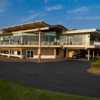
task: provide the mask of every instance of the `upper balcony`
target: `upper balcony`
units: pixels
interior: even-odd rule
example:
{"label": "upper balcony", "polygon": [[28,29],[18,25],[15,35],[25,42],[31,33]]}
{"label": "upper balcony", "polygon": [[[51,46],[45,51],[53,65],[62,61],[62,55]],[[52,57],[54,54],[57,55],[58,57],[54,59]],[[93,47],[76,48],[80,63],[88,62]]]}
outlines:
{"label": "upper balcony", "polygon": [[68,42],[63,43],[65,42],[61,43],[62,46],[67,48],[74,49],[81,49],[86,48],[84,49],[90,48],[94,48],[94,45],[92,45],[88,42],[87,41],[81,42],[83,41],[77,42],[73,41],[75,42],[70,42],[66,41]]}
{"label": "upper balcony", "polygon": [[43,41],[41,42],[39,46],[39,42],[38,41],[34,41],[32,42],[21,42],[23,43],[19,42],[0,42],[0,47],[40,47],[38,46],[45,47],[59,47],[60,46],[58,42],[51,41],[53,42]]}
{"label": "upper balcony", "polygon": [[0,37],[0,47],[39,47],[40,44],[42,48],[43,47],[58,47],[59,45],[59,44],[56,37],[56,33],[54,32],[47,32],[49,33],[45,33],[41,34],[40,39],[39,41],[39,35],[36,33],[31,33],[29,34],[25,33],[23,34],[19,33],[21,34],[16,34],[13,36],[14,35],[10,36],[4,36]]}

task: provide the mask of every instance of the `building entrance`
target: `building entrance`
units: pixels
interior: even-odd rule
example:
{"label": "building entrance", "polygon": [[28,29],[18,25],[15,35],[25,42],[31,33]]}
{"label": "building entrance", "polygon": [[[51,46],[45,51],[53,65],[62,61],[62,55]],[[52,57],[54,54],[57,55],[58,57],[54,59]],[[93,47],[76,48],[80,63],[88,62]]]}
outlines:
{"label": "building entrance", "polygon": [[33,50],[26,50],[26,55],[28,58],[32,58],[33,56]]}

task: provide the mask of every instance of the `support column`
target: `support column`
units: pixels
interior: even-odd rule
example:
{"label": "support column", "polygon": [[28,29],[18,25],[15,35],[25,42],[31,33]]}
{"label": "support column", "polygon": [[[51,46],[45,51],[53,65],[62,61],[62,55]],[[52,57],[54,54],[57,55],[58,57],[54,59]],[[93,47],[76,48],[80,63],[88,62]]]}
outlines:
{"label": "support column", "polygon": [[88,62],[90,59],[90,49],[88,49]]}
{"label": "support column", "polygon": [[20,51],[21,59],[23,59],[23,50],[21,48]]}
{"label": "support column", "polygon": [[40,63],[41,61],[41,32],[39,30],[39,35],[38,48],[38,53],[39,59],[38,57]]}
{"label": "support column", "polygon": [[54,48],[54,55],[56,58],[56,48]]}
{"label": "support column", "polygon": [[21,44],[23,44],[23,37],[21,35]]}
{"label": "support column", "polygon": [[11,54],[11,50],[8,50],[8,58],[9,58]]}

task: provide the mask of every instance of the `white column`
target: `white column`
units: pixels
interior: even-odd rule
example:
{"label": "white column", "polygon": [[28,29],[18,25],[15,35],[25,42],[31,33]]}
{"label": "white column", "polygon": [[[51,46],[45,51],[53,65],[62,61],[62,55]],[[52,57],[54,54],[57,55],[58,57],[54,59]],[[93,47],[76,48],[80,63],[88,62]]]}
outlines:
{"label": "white column", "polygon": [[11,50],[8,50],[8,56],[9,58],[11,54]]}
{"label": "white column", "polygon": [[9,40],[9,46],[11,43],[9,38]]}
{"label": "white column", "polygon": [[21,34],[21,44],[23,44],[23,36]]}
{"label": "white column", "polygon": [[40,63],[41,60],[41,32],[39,30],[39,34],[38,47],[38,57]]}
{"label": "white column", "polygon": [[21,59],[23,59],[23,53],[22,48],[20,51]]}
{"label": "white column", "polygon": [[54,55],[56,59],[56,48],[54,48]]}

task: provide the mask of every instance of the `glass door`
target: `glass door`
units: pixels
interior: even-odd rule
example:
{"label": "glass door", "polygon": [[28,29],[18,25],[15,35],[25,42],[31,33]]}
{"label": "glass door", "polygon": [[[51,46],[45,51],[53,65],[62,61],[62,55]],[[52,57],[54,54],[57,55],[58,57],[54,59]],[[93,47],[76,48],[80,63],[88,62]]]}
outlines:
{"label": "glass door", "polygon": [[32,58],[33,56],[33,50],[28,50],[27,49],[26,54],[28,58]]}

